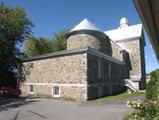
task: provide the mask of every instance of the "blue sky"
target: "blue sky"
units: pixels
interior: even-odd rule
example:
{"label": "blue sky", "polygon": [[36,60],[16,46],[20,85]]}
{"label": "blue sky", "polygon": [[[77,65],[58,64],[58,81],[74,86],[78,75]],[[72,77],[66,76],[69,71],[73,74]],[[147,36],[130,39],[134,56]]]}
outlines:
{"label": "blue sky", "polygon": [[[132,2],[132,0],[0,0],[0,2],[3,2],[7,5],[13,7],[19,6],[25,9],[27,13],[29,19],[33,22],[35,26],[33,29],[34,35],[38,37],[46,37],[50,38],[53,37],[54,33],[57,32],[62,31],[60,30],[71,28],[77,24],[82,20],[85,18],[87,18],[91,21],[95,23],[97,27],[104,31],[119,27],[119,22],[120,18],[124,16],[128,18],[128,20],[131,25],[141,23],[140,19]],[[146,68],[146,72],[148,73],[153,70],[159,67],[147,34],[145,33],[146,46],[145,48]]]}

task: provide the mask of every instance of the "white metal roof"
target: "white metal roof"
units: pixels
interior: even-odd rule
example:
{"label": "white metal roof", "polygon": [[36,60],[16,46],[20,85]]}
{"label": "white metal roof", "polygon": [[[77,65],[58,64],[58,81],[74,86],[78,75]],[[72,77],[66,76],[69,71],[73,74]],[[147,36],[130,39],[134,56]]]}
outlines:
{"label": "white metal roof", "polygon": [[142,24],[138,24],[136,25],[121,27],[118,28],[116,29],[103,32],[110,37],[109,38],[115,41],[125,40],[128,39],[137,38],[141,37],[142,31]]}
{"label": "white metal roof", "polygon": [[95,24],[94,24],[91,22],[86,18],[83,20],[71,30],[70,31],[84,30],[91,30],[102,31],[96,27]]}

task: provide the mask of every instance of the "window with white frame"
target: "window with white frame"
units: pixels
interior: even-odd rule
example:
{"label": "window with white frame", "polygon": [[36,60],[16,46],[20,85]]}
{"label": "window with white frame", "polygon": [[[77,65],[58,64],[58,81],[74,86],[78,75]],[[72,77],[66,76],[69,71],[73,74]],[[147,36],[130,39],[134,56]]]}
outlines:
{"label": "window with white frame", "polygon": [[59,97],[60,95],[60,87],[58,86],[53,86],[52,91],[52,95],[55,97]]}
{"label": "window with white frame", "polygon": [[33,85],[29,85],[29,91],[28,89],[29,93],[29,94],[33,94],[34,92],[34,86]]}

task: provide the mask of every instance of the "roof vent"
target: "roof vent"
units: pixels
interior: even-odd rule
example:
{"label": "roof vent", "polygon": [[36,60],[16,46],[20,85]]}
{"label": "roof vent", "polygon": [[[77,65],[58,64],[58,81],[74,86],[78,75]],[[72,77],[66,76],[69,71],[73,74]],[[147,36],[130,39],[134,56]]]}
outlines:
{"label": "roof vent", "polygon": [[127,18],[123,17],[122,17],[120,21],[120,28],[121,28],[125,27],[129,25],[128,20]]}

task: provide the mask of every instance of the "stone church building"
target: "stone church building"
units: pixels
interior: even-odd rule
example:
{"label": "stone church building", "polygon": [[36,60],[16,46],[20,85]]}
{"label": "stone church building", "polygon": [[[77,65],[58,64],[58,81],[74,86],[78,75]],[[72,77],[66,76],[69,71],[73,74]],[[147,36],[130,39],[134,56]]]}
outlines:
{"label": "stone church building", "polygon": [[127,90],[125,89],[139,90],[145,88],[145,68],[144,49],[145,43],[143,31],[143,28],[141,24],[133,25],[129,25],[128,21],[125,17],[120,20],[120,26],[116,29],[111,30],[103,32],[99,29],[92,23],[89,20],[85,19],[76,26],[66,34],[67,42],[67,50],[41,55],[30,58],[23,59],[21,63],[19,71],[20,71],[19,79],[24,79],[21,85],[22,93],[26,94],[30,94],[50,96],[56,97],[69,98],[77,100],[87,100],[109,95],[116,94],[122,92]]}

